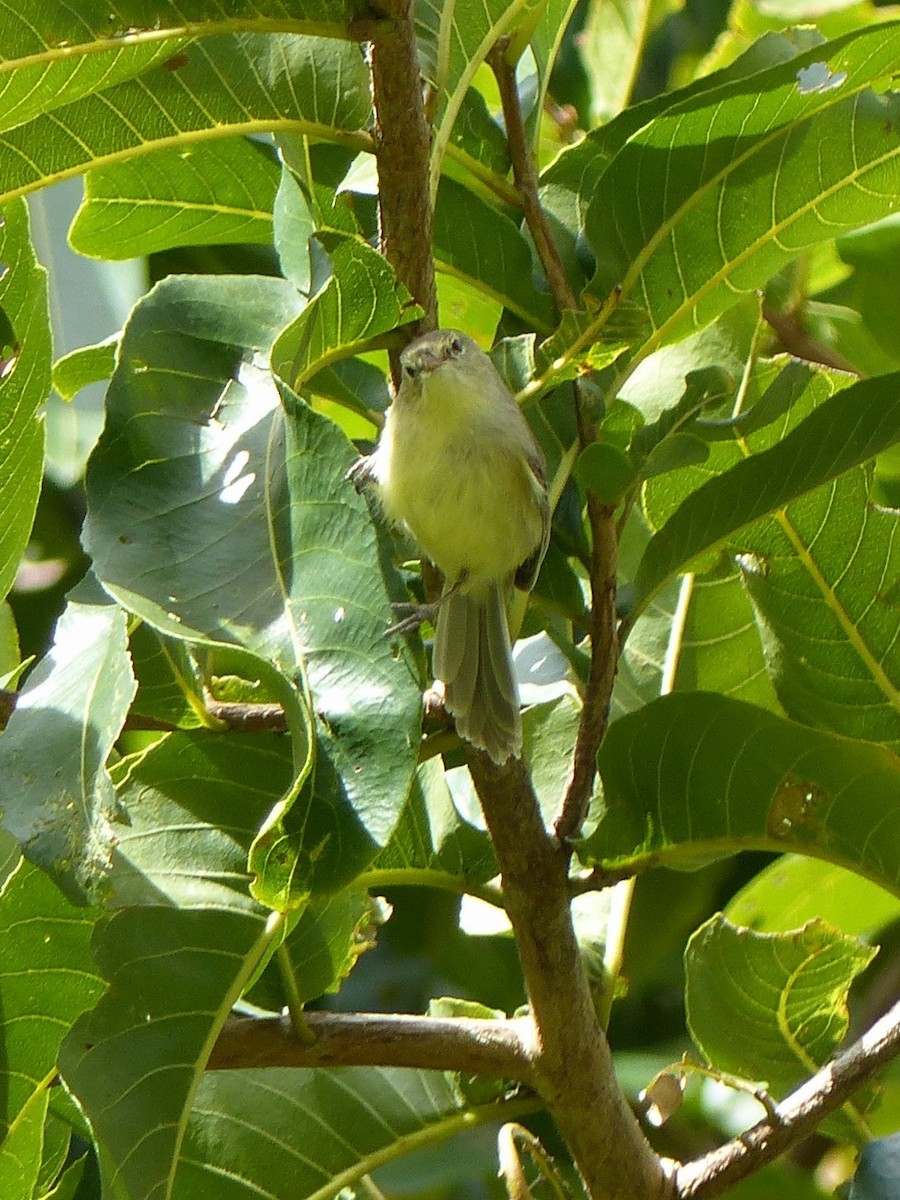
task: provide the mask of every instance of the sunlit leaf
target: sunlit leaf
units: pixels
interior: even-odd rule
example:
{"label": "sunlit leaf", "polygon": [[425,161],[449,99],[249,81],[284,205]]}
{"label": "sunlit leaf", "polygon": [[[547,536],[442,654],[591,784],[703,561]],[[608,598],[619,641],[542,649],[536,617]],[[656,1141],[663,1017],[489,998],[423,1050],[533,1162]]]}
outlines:
{"label": "sunlit leaf", "polygon": [[686,693],[663,697],[612,723],[597,758],[603,785],[603,804],[598,826],[579,851],[588,860],[640,868],[655,864],[690,868],[718,855],[749,848],[802,852],[857,870],[895,892],[900,888],[900,759],[888,749],[808,729],[750,704],[709,693]]}
{"label": "sunlit leaf", "polygon": [[847,993],[851,983],[878,952],[817,919],[790,933],[761,934],[734,926],[719,913],[695,932],[685,952],[687,1017],[691,1035],[709,1063],[729,1073],[765,1083],[770,1094],[780,1099],[826,1062],[845,1037],[848,1025]]}
{"label": "sunlit leaf", "polygon": [[30,240],[28,216],[23,202],[7,205],[0,215],[0,493],[4,498],[4,517],[0,524],[0,598],[8,593],[31,530],[41,483],[44,443],[43,426],[37,413],[49,394],[51,353],[46,274],[36,262]]}
{"label": "sunlit leaf", "polygon": [[105,764],[134,696],[135,684],[127,654],[125,615],[114,603],[70,602],[57,625],[53,650],[36,666],[20,696],[0,746],[0,789],[4,796],[4,827],[18,839],[28,857],[48,872],[69,896],[77,901],[100,898],[105,894],[112,846],[115,796]]}

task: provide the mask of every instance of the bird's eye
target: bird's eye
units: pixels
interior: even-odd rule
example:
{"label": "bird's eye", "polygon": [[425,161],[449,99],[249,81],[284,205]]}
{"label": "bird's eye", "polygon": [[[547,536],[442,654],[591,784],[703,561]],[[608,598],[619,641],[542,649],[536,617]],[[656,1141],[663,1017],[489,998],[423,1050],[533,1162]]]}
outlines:
{"label": "bird's eye", "polygon": [[411,378],[415,378],[416,373],[415,368],[410,365],[405,365],[405,371],[406,375]]}
{"label": "bird's eye", "polygon": [[455,336],[450,343],[450,349],[454,355],[458,355],[462,353],[464,347],[461,339]]}

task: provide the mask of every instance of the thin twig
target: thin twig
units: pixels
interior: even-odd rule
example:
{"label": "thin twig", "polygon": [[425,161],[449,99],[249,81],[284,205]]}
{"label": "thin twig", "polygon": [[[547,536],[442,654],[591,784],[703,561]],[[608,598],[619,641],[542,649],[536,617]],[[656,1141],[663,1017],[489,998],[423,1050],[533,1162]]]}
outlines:
{"label": "thin twig", "polygon": [[816,1129],[822,1120],[848,1100],[858,1087],[900,1052],[900,1001],[850,1047],[842,1052],[775,1108],[775,1119],[767,1117],[749,1130],[708,1154],[678,1167],[675,1174],[676,1194],[681,1200],[712,1200],[801,1141]]}
{"label": "thin twig", "polygon": [[492,1075],[526,1084],[532,1082],[532,1022],[527,1018],[491,1020],[355,1013],[306,1012],[303,1019],[315,1040],[309,1045],[295,1035],[290,1016],[233,1017],[224,1024],[206,1069],[223,1069],[275,1067],[394,1066]]}
{"label": "thin twig", "polygon": [[596,756],[607,726],[618,657],[615,611],[618,546],[613,507],[600,503],[589,494],[587,505],[588,517],[592,532],[591,580],[591,664],[573,757],[571,773],[561,808],[553,826],[561,839],[570,839],[577,835],[586,815],[596,775]]}
{"label": "thin twig", "polygon": [[508,40],[504,38],[498,42],[487,56],[487,60],[496,78],[501,99],[509,151],[515,182],[522,199],[523,211],[552,294],[559,309],[576,309],[578,304],[567,277],[539,199],[539,182],[534,159],[528,146],[515,77],[515,67],[508,62],[505,55]]}
{"label": "thin twig", "polygon": [[[204,708],[205,714],[209,719],[207,724],[197,727],[187,727],[159,718],[131,711],[124,721],[123,729],[129,731],[148,731],[173,732],[187,729],[190,733],[202,728],[209,732],[227,732],[242,733],[261,732],[284,733],[288,728],[284,709],[277,703],[250,703],[222,702],[207,697]],[[0,689],[0,729],[5,728],[18,702],[19,693]]]}

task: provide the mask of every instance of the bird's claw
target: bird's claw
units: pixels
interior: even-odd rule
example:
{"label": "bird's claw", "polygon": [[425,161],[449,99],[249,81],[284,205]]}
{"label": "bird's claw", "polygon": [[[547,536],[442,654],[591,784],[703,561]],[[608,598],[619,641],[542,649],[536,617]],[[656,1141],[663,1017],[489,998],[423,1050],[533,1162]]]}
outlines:
{"label": "bird's claw", "polygon": [[394,602],[391,606],[396,613],[406,612],[406,616],[386,631],[385,636],[390,637],[397,635],[403,635],[416,632],[425,620],[433,620],[434,614],[434,606],[427,604],[419,604],[408,602]]}

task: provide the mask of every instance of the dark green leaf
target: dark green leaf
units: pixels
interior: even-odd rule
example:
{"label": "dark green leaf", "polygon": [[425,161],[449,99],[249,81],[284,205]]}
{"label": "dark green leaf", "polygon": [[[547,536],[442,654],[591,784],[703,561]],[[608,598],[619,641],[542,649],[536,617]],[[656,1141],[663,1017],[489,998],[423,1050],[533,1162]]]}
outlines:
{"label": "dark green leaf", "polygon": [[[12,127],[0,139],[0,174],[3,196],[14,196],[98,165],[106,165],[161,148],[186,145],[195,140],[241,133],[282,130],[346,141],[362,149],[370,143],[361,131],[369,121],[371,106],[367,71],[357,46],[311,37],[280,35],[234,34],[191,43],[170,62],[152,66],[137,78],[113,84],[98,94],[88,94]],[[77,69],[78,56],[70,60]]]}
{"label": "dark green leaf", "polygon": [[556,323],[555,307],[549,292],[539,290],[534,284],[532,259],[528,244],[513,221],[460,184],[445,178],[439,188],[434,221],[434,249],[437,269],[459,274],[500,302],[528,325],[548,333]]}
{"label": "dark green leaf", "polygon": [[387,260],[360,238],[331,231],[323,231],[316,237],[331,259],[332,274],[326,283],[277,340],[272,350],[272,368],[292,389],[303,390],[314,376],[336,362],[367,348],[375,340],[420,316],[423,311],[412,300],[406,288],[398,282]]}
{"label": "dark green leaf", "polygon": [[[407,793],[416,755],[421,707],[416,674],[408,649],[386,643],[383,633],[401,589],[365,503],[343,479],[356,452],[338,428],[291,395],[285,412],[266,365],[269,345],[298,307],[297,292],[283,280],[221,277],[170,280],[158,286],[135,310],[124,334],[119,365],[110,388],[107,427],[89,468],[87,540],[103,582],[133,610],[169,635],[241,646],[273,664],[289,679],[306,678],[319,722],[316,767],[303,798],[289,797],[266,833],[276,845],[268,845],[267,874],[258,894],[269,898],[289,885],[293,902],[308,889],[333,891],[355,876],[385,842]],[[295,764],[299,779],[305,768],[302,754]]]}
{"label": "dark green leaf", "polygon": [[616,505],[636,480],[638,474],[629,456],[614,446],[606,443],[593,442],[581,452],[573,470],[573,475],[582,487],[593,492],[598,501],[603,504]]}
{"label": "dark green leaf", "polygon": [[126,1193],[131,1200],[147,1200],[172,1188],[188,1114],[215,1035],[277,932],[259,917],[233,911],[181,911],[171,908],[140,907],[121,910],[99,929],[93,948],[99,968],[111,985],[96,1007],[77,1021],[61,1047],[59,1069],[87,1115],[98,1142],[108,1185]]}
{"label": "dark green leaf", "polygon": [[765,514],[781,508],[790,501],[836,477],[893,444],[900,433],[900,373],[858,382],[824,401],[809,416],[769,449],[743,460],[721,475],[713,478],[687,497],[649,544],[635,578],[636,606],[639,610],[671,576],[692,559]]}
{"label": "dark green leaf", "polygon": [[717,854],[732,854],[745,847],[816,855],[860,872],[891,890],[900,891],[900,760],[890,750],[805,728],[750,704],[705,692],[665,696],[612,723],[598,756],[604,798],[599,823],[579,852],[589,861],[642,868],[657,863],[690,868]]}

